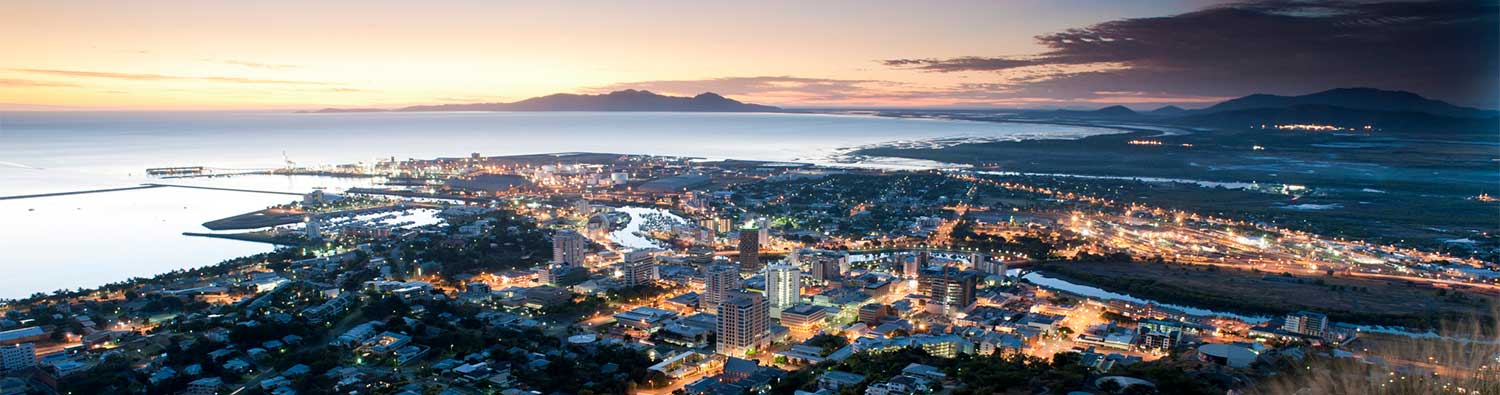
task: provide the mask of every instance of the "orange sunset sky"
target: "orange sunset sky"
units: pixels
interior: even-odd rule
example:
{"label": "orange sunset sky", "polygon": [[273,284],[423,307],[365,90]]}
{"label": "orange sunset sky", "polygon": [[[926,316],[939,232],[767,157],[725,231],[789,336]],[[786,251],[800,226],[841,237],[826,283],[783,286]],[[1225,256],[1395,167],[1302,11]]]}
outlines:
{"label": "orange sunset sky", "polygon": [[[632,87],[685,96],[711,90],[744,101],[785,106],[1097,107],[1113,103],[1152,108],[1163,104],[1198,105],[1245,93],[1255,87],[1146,89],[1135,86],[1054,85],[1061,80],[1155,66],[1134,57],[1039,62],[974,68],[927,65],[921,61],[975,59],[1022,63],[1079,41],[1065,37],[1046,44],[1038,37],[1112,21],[1151,20],[1223,6],[1216,1],[1039,1],[905,2],[843,1],[717,2],[259,1],[10,1],[0,2],[0,37],[5,37],[5,55],[0,57],[0,104],[16,109],[255,109],[323,107],[385,107],[418,104],[511,101],[558,92],[597,93]],[[1138,42],[1095,32],[1100,43]],[[1120,28],[1120,34],[1149,30]]]}

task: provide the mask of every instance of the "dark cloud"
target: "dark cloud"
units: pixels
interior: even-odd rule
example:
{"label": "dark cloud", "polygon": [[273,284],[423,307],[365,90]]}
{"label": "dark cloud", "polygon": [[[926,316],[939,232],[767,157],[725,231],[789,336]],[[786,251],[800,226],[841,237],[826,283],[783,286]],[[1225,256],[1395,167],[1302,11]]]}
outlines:
{"label": "dark cloud", "polygon": [[1022,96],[1060,99],[1096,97],[1098,91],[1133,92],[1167,95],[1233,96],[1259,92],[1295,94],[1337,87],[1364,86],[1405,90],[1462,104],[1489,107],[1500,105],[1496,87],[1500,85],[1500,48],[1500,20],[1497,16],[1498,3],[1487,1],[1428,1],[1362,2],[1334,1],[1268,1],[1231,4],[1173,16],[1118,20],[1036,37],[1048,51],[1025,57],[964,57],[941,59],[893,59],[880,62],[889,67],[942,73],[993,72],[1003,84]]}
{"label": "dark cloud", "polygon": [[30,69],[22,68],[11,70],[20,72],[70,77],[98,78],[143,81],[190,80],[251,84],[307,85],[339,85],[332,83],[309,81],[283,80],[212,76],[185,76],[139,73],[126,73],[72,70],[44,69]]}

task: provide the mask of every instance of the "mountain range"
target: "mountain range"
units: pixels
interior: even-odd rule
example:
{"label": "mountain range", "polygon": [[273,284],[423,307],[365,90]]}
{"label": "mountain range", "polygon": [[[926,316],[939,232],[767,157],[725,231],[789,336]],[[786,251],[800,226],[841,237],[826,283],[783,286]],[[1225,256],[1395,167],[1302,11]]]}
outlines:
{"label": "mountain range", "polygon": [[[1299,96],[1254,94],[1222,102],[1200,109],[1189,110],[1174,106],[1167,106],[1141,113],[1120,105],[1091,110],[1040,110],[1023,112],[1029,116],[1164,123],[1201,127],[1240,128],[1274,124],[1322,124],[1355,127],[1370,125],[1384,129],[1493,131],[1499,129],[1500,112],[1459,106],[1423,97],[1414,93],[1370,88],[1340,88]],[[704,93],[691,97],[667,96],[643,90],[623,90],[602,94],[555,94],[506,103],[484,103],[421,105],[390,109],[353,109],[329,108],[310,112],[325,113],[344,112],[493,111],[651,111],[674,112],[783,112],[782,108],[741,102],[712,93]]]}
{"label": "mountain range", "polygon": [[1033,115],[1110,120],[1132,120],[1173,123],[1197,126],[1234,128],[1272,124],[1310,123],[1357,127],[1368,124],[1387,129],[1483,129],[1496,130],[1500,112],[1459,106],[1441,101],[1426,98],[1411,92],[1383,90],[1371,88],[1340,88],[1299,96],[1286,96],[1263,94],[1254,94],[1218,103],[1201,109],[1187,110],[1172,105],[1145,112],[1138,112],[1122,106],[1111,106],[1092,111],[1062,110],[1032,112]]}
{"label": "mountain range", "polygon": [[778,107],[744,103],[709,92],[690,97],[666,96],[643,90],[622,90],[603,94],[594,95],[578,94],[555,94],[506,103],[484,103],[421,105],[392,109],[363,109],[327,108],[310,112],[320,113],[397,111],[402,112],[437,111],[653,111],[676,112],[777,112],[782,110]]}

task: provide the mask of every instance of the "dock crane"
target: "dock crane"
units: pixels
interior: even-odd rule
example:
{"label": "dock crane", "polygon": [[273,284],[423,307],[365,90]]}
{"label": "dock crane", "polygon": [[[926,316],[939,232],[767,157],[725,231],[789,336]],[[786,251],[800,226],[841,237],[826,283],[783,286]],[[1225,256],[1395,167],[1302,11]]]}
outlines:
{"label": "dock crane", "polygon": [[287,155],[285,150],[282,153],[283,159],[285,166],[285,170],[294,170],[296,167],[296,163],[290,160]]}

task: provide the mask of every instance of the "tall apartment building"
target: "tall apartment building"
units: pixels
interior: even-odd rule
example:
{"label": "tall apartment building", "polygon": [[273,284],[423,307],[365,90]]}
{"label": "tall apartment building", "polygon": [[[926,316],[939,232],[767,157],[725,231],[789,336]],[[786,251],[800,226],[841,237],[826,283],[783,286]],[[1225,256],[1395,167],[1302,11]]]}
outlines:
{"label": "tall apartment building", "polygon": [[725,264],[711,264],[703,267],[702,273],[705,291],[699,296],[700,311],[712,312],[717,311],[718,305],[733,291],[741,289],[739,270],[737,266]]}
{"label": "tall apartment building", "polygon": [[553,262],[565,266],[578,266],[583,264],[585,255],[585,249],[588,243],[587,239],[581,234],[576,231],[569,229],[564,229],[556,232],[553,236]]}
{"label": "tall apartment building", "polygon": [[726,299],[718,305],[717,312],[716,334],[717,338],[716,351],[721,354],[729,356],[741,356],[752,350],[762,349],[769,344],[769,307],[763,295],[742,291],[738,291],[728,294]]}
{"label": "tall apartment building", "polygon": [[797,304],[800,300],[801,282],[801,271],[795,266],[784,264],[775,264],[767,267],[765,271],[766,291],[771,309],[778,312]]}

